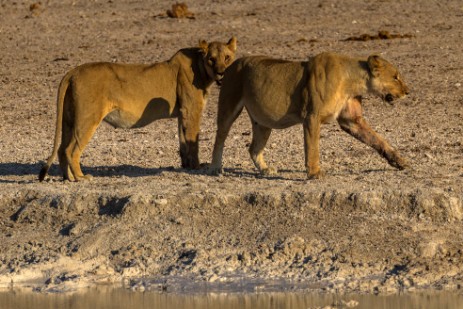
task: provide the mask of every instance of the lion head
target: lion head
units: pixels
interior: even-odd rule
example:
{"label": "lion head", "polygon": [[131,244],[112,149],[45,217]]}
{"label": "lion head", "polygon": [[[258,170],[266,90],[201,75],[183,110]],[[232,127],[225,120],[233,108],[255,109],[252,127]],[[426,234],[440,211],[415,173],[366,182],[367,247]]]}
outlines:
{"label": "lion head", "polygon": [[235,58],[235,56],[237,41],[235,37],[232,37],[227,44],[216,42],[208,43],[202,39],[199,43],[199,46],[202,52],[206,71],[209,77],[215,81],[219,85],[220,85],[225,72],[225,69],[232,63]]}
{"label": "lion head", "polygon": [[370,82],[370,90],[381,98],[386,102],[390,104],[396,99],[404,97],[409,93],[409,89],[403,80],[397,68],[383,58],[377,55],[370,55],[367,61],[370,73],[371,71]]}

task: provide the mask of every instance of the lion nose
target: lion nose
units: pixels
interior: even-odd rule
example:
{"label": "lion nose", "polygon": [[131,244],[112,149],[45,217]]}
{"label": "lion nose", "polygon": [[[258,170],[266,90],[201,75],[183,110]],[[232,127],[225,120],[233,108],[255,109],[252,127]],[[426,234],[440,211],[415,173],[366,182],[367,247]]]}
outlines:
{"label": "lion nose", "polygon": [[385,96],[385,100],[388,102],[391,102],[395,99],[394,98],[392,94],[388,94]]}
{"label": "lion nose", "polygon": [[405,95],[408,95],[410,92],[408,87],[406,86],[404,90]]}

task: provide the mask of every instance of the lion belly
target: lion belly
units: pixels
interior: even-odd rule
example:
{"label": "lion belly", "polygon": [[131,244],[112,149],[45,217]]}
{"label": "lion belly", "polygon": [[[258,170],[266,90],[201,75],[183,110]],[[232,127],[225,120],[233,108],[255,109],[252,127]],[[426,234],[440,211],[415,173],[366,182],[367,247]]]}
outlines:
{"label": "lion belly", "polygon": [[104,121],[116,128],[123,128],[125,129],[134,127],[134,125],[138,122],[139,118],[139,117],[130,113],[127,113],[120,110],[115,110],[111,112],[104,118]]}
{"label": "lion belly", "polygon": [[302,122],[299,111],[292,112],[289,108],[291,105],[289,101],[288,104],[283,104],[282,100],[278,101],[278,102],[270,98],[251,97],[243,98],[243,103],[251,118],[258,123],[269,128],[279,129],[283,129]]}
{"label": "lion belly", "polygon": [[304,70],[300,63],[283,61],[275,61],[268,59],[251,58],[251,63],[243,72],[243,103],[251,117],[260,124],[270,128],[281,129],[289,127],[302,122],[301,113],[301,109],[303,102],[302,95],[303,85],[300,81],[304,79]]}
{"label": "lion belly", "polygon": [[137,128],[145,126],[156,120],[177,117],[178,115],[178,107],[175,106],[174,100],[169,101],[163,98],[153,98],[146,104],[135,104],[137,103],[120,105],[108,114],[103,120],[117,128]]}

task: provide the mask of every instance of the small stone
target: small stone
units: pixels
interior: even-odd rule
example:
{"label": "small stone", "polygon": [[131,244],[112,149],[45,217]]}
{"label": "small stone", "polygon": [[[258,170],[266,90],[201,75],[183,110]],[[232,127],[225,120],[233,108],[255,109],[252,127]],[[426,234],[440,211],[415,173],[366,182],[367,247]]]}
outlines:
{"label": "small stone", "polygon": [[429,153],[425,153],[425,156],[429,159],[433,160],[435,158]]}
{"label": "small stone", "polygon": [[154,201],[156,205],[166,205],[168,202],[168,200],[166,199],[157,199]]}
{"label": "small stone", "polygon": [[208,278],[208,282],[214,282],[218,280],[219,278],[220,277],[216,274],[213,274]]}
{"label": "small stone", "polygon": [[349,301],[342,301],[342,302],[345,307],[352,308],[357,307],[359,304],[359,302],[355,300],[351,300]]}

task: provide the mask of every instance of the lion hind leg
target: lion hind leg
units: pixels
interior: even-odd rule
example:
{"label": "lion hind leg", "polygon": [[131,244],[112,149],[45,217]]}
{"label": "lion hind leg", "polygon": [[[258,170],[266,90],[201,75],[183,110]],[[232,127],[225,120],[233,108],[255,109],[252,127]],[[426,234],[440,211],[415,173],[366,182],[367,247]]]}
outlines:
{"label": "lion hind leg", "polygon": [[70,168],[69,161],[66,155],[66,149],[74,146],[70,146],[72,141],[73,131],[73,121],[69,117],[65,117],[63,121],[62,127],[61,142],[60,146],[58,150],[58,155],[59,163],[63,176],[63,180],[75,181],[75,178]]}
{"label": "lion hind leg", "polygon": [[90,175],[84,175],[81,169],[80,163],[80,159],[83,152],[85,148],[94,134],[98,126],[101,121],[96,124],[89,126],[77,128],[77,125],[73,130],[73,134],[70,142],[65,151],[66,159],[69,166],[69,170],[64,170],[64,174],[65,173],[70,171],[73,176],[75,181],[89,180],[93,177]]}
{"label": "lion hind leg", "polygon": [[277,173],[277,170],[273,167],[269,167],[265,161],[264,158],[263,152],[271,133],[271,128],[269,128],[259,125],[256,121],[252,120],[252,129],[253,133],[252,140],[249,150],[250,156],[256,167],[262,175],[272,175]]}
{"label": "lion hind leg", "polygon": [[58,154],[59,162],[63,177],[64,180],[75,181],[75,177],[70,168],[70,165],[67,158],[65,151],[65,147],[60,147]]}

